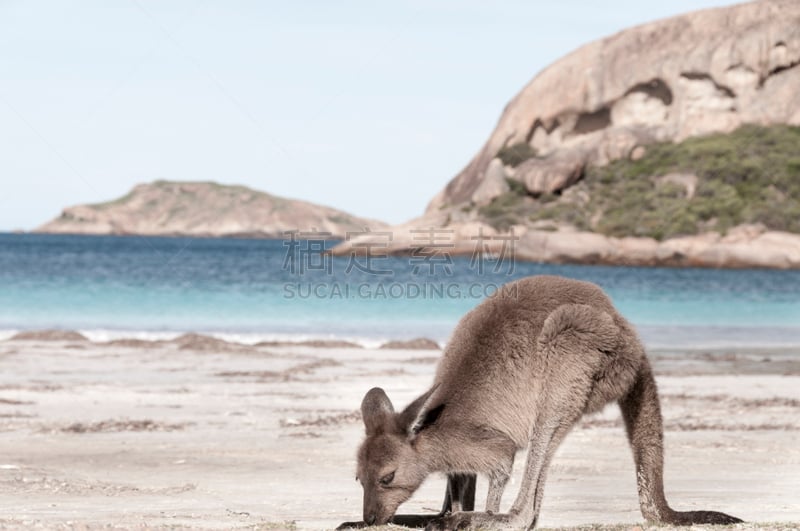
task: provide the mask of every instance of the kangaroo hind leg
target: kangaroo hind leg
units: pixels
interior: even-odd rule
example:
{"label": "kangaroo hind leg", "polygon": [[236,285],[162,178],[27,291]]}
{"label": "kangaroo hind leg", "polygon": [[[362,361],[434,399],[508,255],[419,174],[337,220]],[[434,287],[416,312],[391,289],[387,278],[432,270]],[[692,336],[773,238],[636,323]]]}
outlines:
{"label": "kangaroo hind leg", "polygon": [[708,524],[722,524],[726,525],[743,522],[738,518],[717,511],[676,511],[669,507],[664,494],[663,481],[663,426],[656,384],[649,365],[646,361],[640,370],[639,377],[628,393],[619,402],[636,466],[637,483],[641,512],[646,520],[677,525]]}

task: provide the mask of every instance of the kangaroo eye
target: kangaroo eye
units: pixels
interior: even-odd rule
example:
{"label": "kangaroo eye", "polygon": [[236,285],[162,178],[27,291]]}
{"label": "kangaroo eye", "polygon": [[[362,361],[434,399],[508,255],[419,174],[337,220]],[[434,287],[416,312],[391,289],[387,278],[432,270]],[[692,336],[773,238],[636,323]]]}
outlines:
{"label": "kangaroo eye", "polygon": [[395,472],[394,471],[380,478],[379,482],[380,484],[385,486],[391,484],[395,476]]}

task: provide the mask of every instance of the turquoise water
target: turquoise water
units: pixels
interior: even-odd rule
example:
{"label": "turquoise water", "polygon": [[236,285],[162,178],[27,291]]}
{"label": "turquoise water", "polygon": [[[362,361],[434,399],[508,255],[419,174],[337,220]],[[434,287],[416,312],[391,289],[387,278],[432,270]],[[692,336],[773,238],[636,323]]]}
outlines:
{"label": "turquoise water", "polygon": [[472,263],[469,257],[427,262],[423,257],[393,257],[353,263],[347,257],[329,257],[317,251],[320,242],[265,240],[0,234],[0,335],[23,329],[58,328],[83,330],[100,337],[125,335],[158,336],[193,330],[232,336],[245,340],[288,337],[341,337],[369,343],[386,339],[426,336],[445,341],[458,319],[497,286],[512,279],[533,274],[556,274],[595,282],[607,290],[622,313],[635,324],[648,344],[662,346],[800,345],[800,271],[682,269],[573,266],[503,262],[496,272],[493,263]]}

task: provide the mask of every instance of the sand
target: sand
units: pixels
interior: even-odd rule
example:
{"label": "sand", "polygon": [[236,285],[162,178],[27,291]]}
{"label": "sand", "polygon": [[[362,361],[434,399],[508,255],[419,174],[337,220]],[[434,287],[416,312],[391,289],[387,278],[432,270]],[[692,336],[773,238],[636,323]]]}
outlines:
{"label": "sand", "polygon": [[[429,385],[439,352],[435,350],[376,349],[279,345],[252,346],[227,344],[200,336],[188,336],[176,341],[118,341],[103,344],[82,340],[29,339],[0,341],[0,528],[171,528],[328,529],[361,515],[361,486],[354,480],[355,452],[363,431],[357,409],[364,392],[374,385],[383,386],[398,406],[406,404]],[[741,351],[657,352],[652,355],[662,396],[666,430],[666,491],[673,508],[722,510],[754,523],[736,527],[797,528],[800,518],[800,351],[747,349]],[[624,528],[641,523],[632,461],[616,407],[609,406],[603,413],[584,419],[563,444],[551,467],[540,522],[544,527],[622,524]],[[446,481],[432,476],[401,512],[432,511],[440,507]],[[508,507],[516,494],[518,478],[508,486],[503,506]],[[479,478],[479,505],[485,496],[486,481]]]}

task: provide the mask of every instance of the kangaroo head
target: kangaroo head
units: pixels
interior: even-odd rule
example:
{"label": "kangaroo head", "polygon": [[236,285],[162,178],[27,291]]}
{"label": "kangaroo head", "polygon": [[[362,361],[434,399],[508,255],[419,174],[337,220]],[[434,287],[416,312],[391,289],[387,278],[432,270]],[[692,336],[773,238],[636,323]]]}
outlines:
{"label": "kangaroo head", "polygon": [[388,523],[401,503],[410,498],[430,472],[426,459],[419,452],[416,444],[419,433],[434,422],[444,406],[440,406],[431,410],[429,402],[435,388],[416,400],[400,413],[395,413],[392,403],[381,388],[373,388],[364,397],[361,407],[362,416],[366,430],[366,437],[359,450],[357,476],[364,490],[363,511],[364,522],[370,525],[382,525]]}

